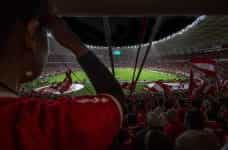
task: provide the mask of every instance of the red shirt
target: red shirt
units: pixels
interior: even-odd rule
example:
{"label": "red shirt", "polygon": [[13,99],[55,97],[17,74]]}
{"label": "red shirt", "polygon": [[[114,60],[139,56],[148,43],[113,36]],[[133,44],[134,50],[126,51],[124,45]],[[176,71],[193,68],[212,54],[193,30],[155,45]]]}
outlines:
{"label": "red shirt", "polygon": [[187,114],[188,109],[184,107],[182,107],[177,110],[177,114],[179,121],[181,121],[183,123],[185,118],[186,112]]}
{"label": "red shirt", "polygon": [[25,150],[51,150],[55,149],[64,150],[106,150],[112,142],[115,135],[117,135],[122,123],[122,113],[119,103],[112,97],[108,95],[100,95],[95,97],[90,96],[80,97],[73,99],[62,98],[56,101],[25,98],[0,98],[0,145],[1,149],[8,150],[22,149]]}
{"label": "red shirt", "polygon": [[146,118],[144,113],[143,112],[139,112],[138,114],[137,112],[137,119],[136,117],[137,121],[137,125],[142,126],[144,126],[146,121]]}
{"label": "red shirt", "polygon": [[164,133],[169,137],[171,137],[169,138],[173,141],[175,141],[175,140],[184,130],[184,128],[182,124],[178,122],[174,123],[168,123],[164,128]]}

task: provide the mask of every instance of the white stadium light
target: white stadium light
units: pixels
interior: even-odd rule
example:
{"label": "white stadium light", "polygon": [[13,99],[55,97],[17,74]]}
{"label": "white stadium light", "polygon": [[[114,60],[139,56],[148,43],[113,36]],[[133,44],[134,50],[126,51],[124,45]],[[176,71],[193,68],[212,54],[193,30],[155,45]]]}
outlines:
{"label": "white stadium light", "polygon": [[49,32],[47,32],[47,37],[53,38],[51,37],[53,37],[51,33]]}

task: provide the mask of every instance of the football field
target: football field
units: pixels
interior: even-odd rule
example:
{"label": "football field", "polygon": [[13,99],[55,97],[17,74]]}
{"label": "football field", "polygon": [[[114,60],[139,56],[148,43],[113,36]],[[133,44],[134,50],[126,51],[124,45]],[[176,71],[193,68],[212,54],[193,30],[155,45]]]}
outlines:
{"label": "football field", "polygon": [[[136,88],[136,92],[140,92],[145,85],[146,83],[151,82],[162,80],[163,81],[176,81],[181,79],[182,80],[186,80],[186,77],[180,75],[169,73],[161,72],[148,69],[143,69]],[[85,88],[81,90],[74,93],[72,94],[75,95],[95,94],[95,92],[88,78],[84,72],[82,71],[76,71],[72,74],[72,78],[74,82],[78,82],[84,84]],[[55,84],[60,82],[64,80],[66,74],[62,73],[55,75],[51,75],[47,77],[38,79],[32,82],[25,85],[26,88],[28,88],[32,89],[51,84]],[[131,82],[133,74],[133,68],[116,68],[115,71],[115,76],[118,81],[123,82]],[[136,74],[139,73],[137,69]]]}

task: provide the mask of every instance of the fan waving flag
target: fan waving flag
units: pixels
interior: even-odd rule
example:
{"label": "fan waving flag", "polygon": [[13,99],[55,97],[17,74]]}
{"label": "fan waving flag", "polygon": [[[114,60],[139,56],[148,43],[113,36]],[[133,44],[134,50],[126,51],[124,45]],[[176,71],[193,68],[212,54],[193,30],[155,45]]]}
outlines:
{"label": "fan waving flag", "polygon": [[72,72],[70,69],[64,74],[66,74],[65,79],[61,82],[56,85],[47,86],[42,88],[37,89],[37,93],[38,92],[42,94],[63,94],[69,90],[70,90],[71,86],[72,88],[73,81],[71,76]]}
{"label": "fan waving flag", "polygon": [[192,67],[208,76],[216,76],[216,61],[212,59],[206,58],[195,58],[191,60]]}
{"label": "fan waving flag", "polygon": [[157,82],[156,81],[152,87],[148,87],[144,88],[147,92],[148,91],[155,93],[159,93],[170,94],[171,92],[172,91],[170,86],[160,81]]}
{"label": "fan waving flag", "polygon": [[123,89],[130,90],[133,88],[135,88],[136,84],[136,82],[130,83],[126,82],[121,85],[121,86]]}
{"label": "fan waving flag", "polygon": [[228,80],[222,79],[221,79],[219,83],[219,89],[222,93],[226,91],[228,88]]}
{"label": "fan waving flag", "polygon": [[[217,87],[216,81],[217,77],[216,65],[216,61],[212,59],[208,58],[195,58],[191,60],[190,80],[189,87],[189,96],[191,100],[193,100],[198,96],[202,94],[208,94],[210,93],[212,88]],[[214,91],[216,91],[215,89]],[[210,94],[212,94],[211,92]]]}

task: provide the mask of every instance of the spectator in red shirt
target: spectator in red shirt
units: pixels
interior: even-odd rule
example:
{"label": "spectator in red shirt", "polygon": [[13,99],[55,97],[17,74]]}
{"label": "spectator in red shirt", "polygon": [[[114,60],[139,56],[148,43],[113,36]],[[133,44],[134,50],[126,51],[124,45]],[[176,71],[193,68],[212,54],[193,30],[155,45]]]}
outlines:
{"label": "spectator in red shirt", "polygon": [[[113,137],[117,135],[122,123],[122,115],[121,104],[124,98],[121,87],[108,70],[97,58],[93,53],[83,46],[79,39],[67,26],[63,21],[50,14],[48,9],[47,0],[31,0],[22,0],[18,1],[10,0],[6,0],[0,6],[0,14],[3,21],[0,23],[0,46],[1,50],[0,69],[2,70],[0,74],[0,148],[6,150],[14,150],[18,149],[29,150],[45,150],[60,149],[69,150],[73,149],[84,150],[106,150],[113,141]],[[48,99],[40,99],[25,97],[19,97],[17,91],[22,83],[32,80],[39,76],[47,58],[47,28],[55,36],[56,40],[75,54],[80,64],[90,79],[98,94],[103,93],[107,93],[96,96],[90,96],[76,97],[72,99],[62,98],[56,101],[48,101]]]}
{"label": "spectator in red shirt", "polygon": [[145,118],[145,113],[143,112],[138,112],[137,115],[137,119],[136,117],[137,121],[137,125],[140,127],[144,127],[145,125],[146,120],[145,122],[146,119]]}
{"label": "spectator in red shirt", "polygon": [[137,109],[137,117],[136,115],[137,119],[136,117],[137,121],[137,125],[140,127],[145,127],[146,120],[146,116],[144,108],[144,103],[140,103],[142,104],[138,104]]}
{"label": "spectator in red shirt", "polygon": [[167,115],[166,113],[167,120],[168,122],[164,128],[164,130],[165,134],[169,137],[171,141],[175,141],[176,138],[184,131],[184,127],[183,126],[180,122],[178,118],[177,114],[175,110],[168,110]]}
{"label": "spectator in red shirt", "polygon": [[184,123],[185,116],[188,109],[187,108],[186,106],[185,108],[185,104],[184,100],[179,100],[179,108],[177,110],[177,115],[179,120],[183,123]]}

